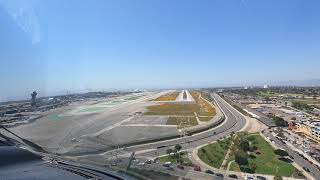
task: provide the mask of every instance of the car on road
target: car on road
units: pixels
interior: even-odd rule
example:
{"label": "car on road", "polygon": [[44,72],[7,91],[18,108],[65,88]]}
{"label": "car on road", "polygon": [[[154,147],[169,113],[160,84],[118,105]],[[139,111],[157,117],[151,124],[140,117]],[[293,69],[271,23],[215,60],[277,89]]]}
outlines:
{"label": "car on road", "polygon": [[199,171],[200,173],[201,169],[200,166],[194,166],[194,171]]}
{"label": "car on road", "polygon": [[152,162],[152,160],[148,160],[144,162],[147,164],[151,164]]}
{"label": "car on road", "polygon": [[224,177],[224,175],[220,173],[216,173],[215,175],[219,177]]}
{"label": "car on road", "polygon": [[145,163],[139,163],[138,166],[145,166]]}
{"label": "car on road", "polygon": [[166,162],[161,166],[166,167],[171,167],[172,163],[170,162]]}
{"label": "car on road", "polygon": [[233,174],[232,174],[228,176],[229,178],[238,179],[237,175]]}
{"label": "car on road", "polygon": [[170,167],[170,165],[166,164],[161,165],[164,167]]}
{"label": "car on road", "polygon": [[117,164],[113,162],[112,164],[111,162],[111,166],[117,166]]}
{"label": "car on road", "polygon": [[251,175],[247,175],[243,178],[246,180],[253,180],[255,178]]}
{"label": "car on road", "polygon": [[211,170],[206,170],[205,173],[209,174],[213,174],[215,173]]}
{"label": "car on road", "polygon": [[303,167],[303,168],[306,172],[310,172],[310,171],[307,167]]}
{"label": "car on road", "polygon": [[311,164],[313,164],[313,162],[309,160],[307,161]]}
{"label": "car on road", "polygon": [[289,157],[292,159],[294,159],[294,157],[290,155]]}
{"label": "car on road", "polygon": [[185,166],[179,165],[177,165],[177,169],[178,168],[182,170],[186,169],[183,167]]}
{"label": "car on road", "polygon": [[257,176],[255,177],[259,180],[266,180],[268,179],[262,176]]}

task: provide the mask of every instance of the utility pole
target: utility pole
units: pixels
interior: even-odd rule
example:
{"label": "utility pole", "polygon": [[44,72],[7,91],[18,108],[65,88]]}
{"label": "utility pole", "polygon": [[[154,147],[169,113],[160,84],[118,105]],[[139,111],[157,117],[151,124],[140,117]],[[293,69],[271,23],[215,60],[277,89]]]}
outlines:
{"label": "utility pole", "polygon": [[135,154],[135,152],[132,152],[131,156],[130,157],[129,162],[127,166],[126,171],[128,171],[129,170],[133,159]]}

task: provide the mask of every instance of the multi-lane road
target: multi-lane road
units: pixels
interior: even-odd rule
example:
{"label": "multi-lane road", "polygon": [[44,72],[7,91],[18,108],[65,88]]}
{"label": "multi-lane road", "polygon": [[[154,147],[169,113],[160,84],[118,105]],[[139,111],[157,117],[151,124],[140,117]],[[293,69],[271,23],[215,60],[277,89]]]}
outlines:
{"label": "multi-lane road", "polygon": [[223,123],[218,126],[208,130],[188,136],[168,140],[139,145],[128,147],[126,147],[125,151],[128,152],[147,151],[138,155],[148,157],[154,157],[165,154],[167,149],[179,144],[181,145],[183,149],[186,149],[200,146],[209,142],[212,142],[225,137],[229,135],[233,132],[236,132],[240,130],[244,127],[246,123],[246,119],[237,111],[218,95],[216,94],[211,94],[216,103],[219,107],[223,114],[225,119]]}
{"label": "multi-lane road", "polygon": [[245,109],[250,112],[258,116],[259,116],[258,120],[264,124],[269,127],[274,127],[276,126],[274,122],[271,118],[268,117],[264,114],[256,110],[246,106],[240,103],[237,103],[231,100],[230,98],[226,97],[225,97],[226,99],[235,105],[241,108],[241,109]]}
{"label": "multi-lane road", "polygon": [[[165,155],[168,148],[171,148],[177,144],[180,144],[184,150],[192,149],[201,145],[209,143],[228,136],[233,132],[240,131],[246,124],[246,119],[236,110],[223,99],[219,95],[215,94],[210,94],[214,100],[216,104],[223,114],[225,120],[218,126],[208,130],[188,136],[162,141],[139,145],[127,147],[122,151],[127,152],[128,155],[131,152],[139,152],[136,156],[143,160],[157,157],[161,155]],[[182,171],[176,168],[174,172],[176,174],[180,172],[181,175],[195,175],[195,177],[200,176],[204,177],[208,176],[208,174],[192,171]],[[144,168],[149,169],[167,171],[165,168],[154,165],[148,165],[144,166],[140,166],[140,168]],[[127,162],[129,158],[125,157],[121,158],[123,163]],[[139,166],[134,165],[134,167],[139,167]],[[225,177],[227,176],[225,173]]]}
{"label": "multi-lane road", "polygon": [[296,151],[293,150],[285,144],[273,136],[271,132],[270,134],[270,131],[266,130],[263,133],[263,134],[275,143],[277,147],[284,149],[288,154],[294,158],[293,161],[299,165],[299,166],[308,168],[311,171],[307,173],[312,176],[315,179],[319,179],[320,175],[320,172],[318,168],[313,164],[312,164],[299,155]]}
{"label": "multi-lane road", "polygon": [[[305,167],[309,169],[311,171],[307,173],[312,176],[314,179],[318,179],[320,176],[320,170],[313,164],[312,164],[300,156],[299,155],[296,151],[293,150],[285,144],[273,136],[270,132],[271,131],[272,133],[272,129],[268,130],[262,131],[265,136],[270,138],[277,147],[284,149],[288,152],[288,154],[294,158],[294,160],[293,161],[301,167]],[[247,109],[248,111],[253,113],[259,116],[260,117],[256,119],[263,123],[267,125],[269,127],[274,127],[275,125],[272,119],[260,112],[250,108],[238,103],[234,103],[238,106],[243,109]]]}

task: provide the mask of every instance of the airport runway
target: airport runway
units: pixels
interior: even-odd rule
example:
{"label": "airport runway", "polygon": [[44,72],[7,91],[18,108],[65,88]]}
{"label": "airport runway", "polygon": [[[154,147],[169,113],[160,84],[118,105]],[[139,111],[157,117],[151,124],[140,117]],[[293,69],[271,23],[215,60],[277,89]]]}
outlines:
{"label": "airport runway", "polygon": [[135,151],[139,151],[147,149],[156,149],[153,151],[149,151],[143,154],[139,154],[142,156],[158,156],[166,153],[166,149],[168,149],[168,147],[172,147],[177,144],[182,144],[183,149],[192,148],[223,138],[229,135],[233,132],[236,132],[240,130],[244,127],[246,123],[246,119],[234,109],[225,101],[221,97],[216,94],[212,94],[212,96],[215,100],[218,105],[220,106],[221,110],[225,116],[225,121],[222,125],[217,127],[191,136],[186,136],[181,138],[160,142],[132,147],[127,148],[126,150],[131,152]]}
{"label": "airport runway", "polygon": [[131,152],[140,152],[135,156],[147,159],[154,158],[158,156],[166,154],[166,149],[171,148],[177,144],[180,144],[184,150],[196,147],[207,143],[212,142],[225,137],[229,135],[233,132],[239,131],[244,127],[246,123],[246,119],[237,111],[218,95],[216,94],[210,94],[219,106],[225,117],[225,122],[215,128],[210,129],[190,136],[186,136],[179,138],[156,142],[127,147],[123,148],[121,151],[117,150],[113,150],[105,153],[79,156],[79,160],[99,161],[100,157],[105,157],[113,153],[119,153],[119,156],[124,156],[124,160],[129,158]]}
{"label": "airport runway", "polygon": [[[188,90],[182,90],[179,94],[177,98],[176,99],[177,102],[194,102],[194,99]],[[184,100],[184,93],[186,94],[186,98]]]}
{"label": "airport runway", "polygon": [[[38,144],[49,152],[62,154],[81,150],[82,152],[100,149],[106,149],[106,147],[118,143],[113,141],[127,140],[130,141],[130,137],[135,140],[140,136],[159,136],[156,133],[167,133],[172,131],[176,131],[176,128],[164,128],[150,127],[150,130],[146,127],[135,126],[130,128],[125,126],[122,128],[121,124],[128,124],[134,117],[134,113],[145,111],[147,106],[154,105],[155,103],[148,100],[152,99],[166,93],[166,91],[159,93],[152,93],[134,100],[128,101],[103,110],[102,112],[82,113],[70,115],[68,112],[74,112],[74,110],[84,107],[90,108],[90,105],[72,106],[68,106],[48,112],[46,116],[31,123],[10,128],[10,130],[22,137]],[[104,101],[107,103],[111,101],[122,101],[118,99],[111,99]],[[146,131],[147,135],[141,134],[141,129]],[[127,97],[123,97],[124,100]],[[121,135],[123,136],[121,140]],[[125,135],[129,137],[128,139]]]}

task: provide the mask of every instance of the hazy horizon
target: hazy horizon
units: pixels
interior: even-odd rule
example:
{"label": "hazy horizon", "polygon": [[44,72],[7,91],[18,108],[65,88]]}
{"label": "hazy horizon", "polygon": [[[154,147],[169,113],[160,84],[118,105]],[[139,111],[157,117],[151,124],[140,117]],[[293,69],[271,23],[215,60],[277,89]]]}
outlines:
{"label": "hazy horizon", "polygon": [[85,1],[80,3],[80,1],[0,0],[0,21],[3,26],[0,31],[0,46],[2,59],[0,69],[0,101],[18,97],[28,98],[30,93],[35,90],[45,96],[68,91],[127,89],[191,88],[259,85],[295,81],[320,80],[320,33],[319,12],[320,2],[314,0],[308,1],[288,0],[280,1],[254,1],[250,0],[226,1],[203,1],[199,2],[184,0],[142,1]]}

